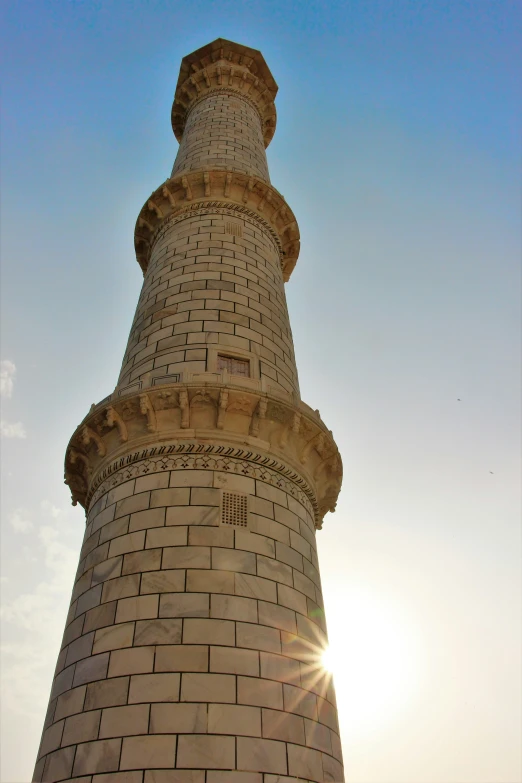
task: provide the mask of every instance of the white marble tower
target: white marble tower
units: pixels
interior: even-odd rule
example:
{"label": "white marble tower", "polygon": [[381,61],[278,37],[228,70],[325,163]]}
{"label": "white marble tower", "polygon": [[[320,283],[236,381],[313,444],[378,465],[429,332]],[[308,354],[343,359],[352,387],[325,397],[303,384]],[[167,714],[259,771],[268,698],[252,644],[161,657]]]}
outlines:
{"label": "white marble tower", "polygon": [[71,438],[66,457],[66,481],[87,515],[86,532],[33,780],[85,783],[340,783],[344,780],[333,684],[320,665],[326,634],[315,538],[325,513],[334,509],[343,473],[338,450],[319,414],[301,401],[284,288],[299,256],[299,230],[291,209],[270,182],[265,151],[276,129],[276,84],[260,52],[220,38],[183,59],[172,111],[172,126],[180,145],[171,176],[147,199],[136,224],[135,246],[144,281],[115,392],[93,407]]}

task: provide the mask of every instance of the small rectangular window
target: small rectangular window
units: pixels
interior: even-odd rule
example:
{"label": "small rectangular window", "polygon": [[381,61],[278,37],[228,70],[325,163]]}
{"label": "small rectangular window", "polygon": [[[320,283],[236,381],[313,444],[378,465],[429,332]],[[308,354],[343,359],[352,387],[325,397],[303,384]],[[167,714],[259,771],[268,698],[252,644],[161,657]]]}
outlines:
{"label": "small rectangular window", "polygon": [[226,370],[232,375],[247,377],[250,377],[250,364],[249,360],[244,360],[222,355],[218,355],[217,362],[217,368],[218,372]]}
{"label": "small rectangular window", "polygon": [[248,495],[236,492],[223,491],[222,496],[221,523],[225,525],[231,525],[241,527],[248,527]]}

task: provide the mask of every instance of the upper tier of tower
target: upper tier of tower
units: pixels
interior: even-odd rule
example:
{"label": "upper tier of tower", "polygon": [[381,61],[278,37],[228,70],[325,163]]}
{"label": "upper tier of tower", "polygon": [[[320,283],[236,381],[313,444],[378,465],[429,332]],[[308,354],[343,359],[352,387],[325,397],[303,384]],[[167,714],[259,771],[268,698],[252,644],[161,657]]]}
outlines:
{"label": "upper tier of tower", "polygon": [[260,52],[223,39],[218,39],[183,58],[172,110],[172,125],[180,144],[171,175],[147,200],[138,217],[135,236],[137,258],[143,271],[147,270],[153,248],[165,222],[185,211],[206,208],[210,202],[221,209],[232,209],[251,216],[260,222],[276,247],[284,281],[288,280],[297,260],[299,252],[299,229],[294,215],[281,194],[271,185],[265,149],[274,133],[276,121],[274,99],[278,88]]}
{"label": "upper tier of tower", "polygon": [[274,96],[278,90],[260,52],[220,39],[183,59],[173,112],[173,124],[180,143],[172,175],[150,194],[139,214],[135,232],[136,255],[145,277],[116,389],[93,408],[72,437],[65,472],[75,500],[89,505],[93,484],[112,460],[119,460],[132,448],[140,449],[150,443],[152,433],[158,442],[187,443],[195,438],[199,447],[212,442],[263,450],[273,457],[278,456],[295,476],[303,474],[318,528],[326,511],[333,509],[339,489],[342,470],[337,448],[321,417],[300,400],[298,376],[284,286],[298,259],[300,242],[297,221],[285,199],[269,182],[265,148],[275,128]]}
{"label": "upper tier of tower", "polygon": [[173,130],[177,139],[181,142],[188,116],[195,103],[208,94],[215,93],[225,88],[248,101],[259,115],[264,146],[268,146],[274,134],[276,125],[276,111],[274,102],[278,87],[260,51],[223,39],[219,38],[183,58],[174,99],[171,116]]}

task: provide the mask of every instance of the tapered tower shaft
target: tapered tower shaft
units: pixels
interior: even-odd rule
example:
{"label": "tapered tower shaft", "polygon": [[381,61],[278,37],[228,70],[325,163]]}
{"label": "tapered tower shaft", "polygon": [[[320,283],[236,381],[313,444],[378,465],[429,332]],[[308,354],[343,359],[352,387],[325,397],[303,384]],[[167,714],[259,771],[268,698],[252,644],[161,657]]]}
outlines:
{"label": "tapered tower shaft", "polygon": [[36,768],[34,781],[81,781],[85,783],[265,783],[298,780],[320,783],[344,781],[333,684],[320,665],[326,634],[315,538],[325,512],[334,509],[343,471],[337,447],[318,414],[301,401],[284,287],[299,255],[299,230],[288,204],[270,184],[265,150],[275,130],[275,83],[260,52],[219,39],[183,59],[172,112],[172,125],[180,144],[171,177],[149,196],[136,223],[135,245],[144,280],[116,390],[92,408],[72,437],[66,455],[66,478],[74,499],[86,508],[87,527]]}

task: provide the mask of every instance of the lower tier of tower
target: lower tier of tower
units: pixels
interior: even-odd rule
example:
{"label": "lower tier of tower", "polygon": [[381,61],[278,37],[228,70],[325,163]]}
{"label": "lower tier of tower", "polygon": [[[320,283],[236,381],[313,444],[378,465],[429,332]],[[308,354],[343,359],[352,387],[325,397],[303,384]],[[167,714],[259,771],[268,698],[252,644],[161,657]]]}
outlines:
{"label": "lower tier of tower", "polygon": [[84,783],[279,783],[302,780],[314,783],[342,783],[344,779],[333,683],[320,664],[327,640],[316,548],[316,511],[294,472],[268,466],[274,455],[250,452],[242,458],[216,441],[201,449],[145,448],[98,481],[89,502],[85,537],[34,777],[34,781],[80,781]]}

